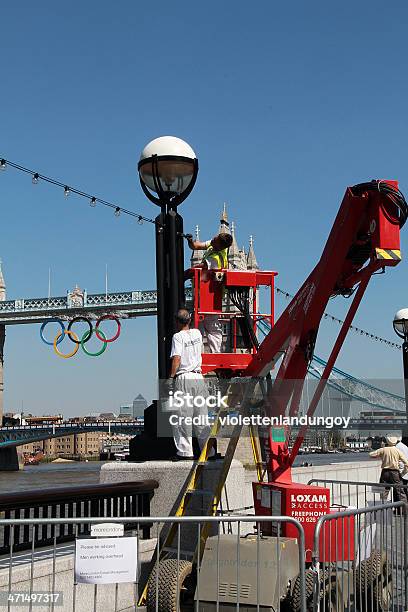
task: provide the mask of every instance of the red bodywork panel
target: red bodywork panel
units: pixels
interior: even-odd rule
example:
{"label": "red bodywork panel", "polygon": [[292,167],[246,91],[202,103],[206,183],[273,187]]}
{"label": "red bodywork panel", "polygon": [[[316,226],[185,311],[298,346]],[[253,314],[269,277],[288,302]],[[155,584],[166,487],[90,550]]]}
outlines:
{"label": "red bodywork panel", "polygon": [[[315,526],[320,517],[339,511],[339,508],[330,508],[330,489],[320,486],[291,482],[286,483],[278,482],[254,482],[253,489],[255,516],[271,516],[271,515],[292,517],[300,522],[304,530],[305,537],[306,561],[311,562],[314,545]],[[320,552],[319,561],[326,562],[352,561],[355,555],[355,531],[354,516],[327,522],[322,530],[320,540]],[[282,523],[280,535],[294,538],[298,537],[297,528],[289,523]],[[277,535],[277,523],[266,522],[259,525],[263,535]]]}
{"label": "red bodywork panel", "polygon": [[[372,217],[370,223],[375,222],[375,229],[373,225],[373,238],[378,247],[382,249],[400,249],[400,231],[399,224],[392,221],[393,215],[393,210],[390,204],[381,200],[381,195],[379,192],[376,196],[376,206],[372,211]],[[385,181],[390,185],[398,189],[398,181]]]}
{"label": "red bodywork panel", "polygon": [[203,353],[202,358],[202,372],[205,374],[214,371],[231,371],[236,373],[237,371],[242,372],[247,368],[252,358],[252,354],[240,353],[222,353],[218,354],[212,353]]}

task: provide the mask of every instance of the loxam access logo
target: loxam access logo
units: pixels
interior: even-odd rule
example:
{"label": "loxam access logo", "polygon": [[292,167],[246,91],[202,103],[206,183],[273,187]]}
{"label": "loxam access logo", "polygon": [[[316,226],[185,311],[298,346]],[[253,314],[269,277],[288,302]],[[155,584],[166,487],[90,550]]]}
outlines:
{"label": "loxam access logo", "polygon": [[319,508],[325,508],[328,503],[328,499],[327,494],[292,494],[290,499],[292,508],[314,509]]}

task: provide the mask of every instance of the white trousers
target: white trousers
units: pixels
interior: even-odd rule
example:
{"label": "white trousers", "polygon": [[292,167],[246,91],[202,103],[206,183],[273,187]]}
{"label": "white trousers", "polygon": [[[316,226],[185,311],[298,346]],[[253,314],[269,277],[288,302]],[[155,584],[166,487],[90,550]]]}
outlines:
{"label": "white trousers", "polygon": [[205,315],[204,319],[202,322],[202,326],[208,342],[208,346],[211,353],[221,353],[222,343],[223,338],[222,329],[222,325],[217,314],[212,314],[208,315]]}
{"label": "white trousers", "polygon": [[[176,409],[176,413],[179,418],[177,425],[172,425],[174,440],[178,455],[185,457],[193,457],[192,433],[194,428],[194,433],[198,440],[201,451],[210,433],[210,425],[205,423],[205,419],[208,415],[208,409],[205,405],[201,407],[192,406],[188,406],[186,400],[183,406]],[[194,397],[201,396],[205,398],[207,394],[203,376],[197,373],[184,373],[176,377],[174,391],[180,391],[185,395],[189,394]],[[193,424],[186,423],[184,417],[198,417],[197,421]]]}

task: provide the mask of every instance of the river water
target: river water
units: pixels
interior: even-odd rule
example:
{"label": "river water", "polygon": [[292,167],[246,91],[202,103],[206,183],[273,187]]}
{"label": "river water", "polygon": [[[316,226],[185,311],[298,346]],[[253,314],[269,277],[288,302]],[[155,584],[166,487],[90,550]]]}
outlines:
{"label": "river water", "polygon": [[[0,493],[6,493],[31,490],[74,486],[98,483],[100,470],[104,462],[79,462],[56,464],[48,463],[35,466],[26,466],[18,472],[0,472]],[[368,453],[346,453],[342,454],[305,454],[298,457],[294,465],[298,466],[305,462],[314,465],[322,465],[343,462],[364,461],[368,459]]]}

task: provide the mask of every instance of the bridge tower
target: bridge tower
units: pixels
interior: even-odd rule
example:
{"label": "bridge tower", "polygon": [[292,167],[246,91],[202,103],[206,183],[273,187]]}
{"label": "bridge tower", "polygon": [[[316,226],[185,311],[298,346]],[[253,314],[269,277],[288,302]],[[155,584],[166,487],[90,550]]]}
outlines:
{"label": "bridge tower", "polygon": [[[0,471],[17,471],[19,468],[19,462],[18,453],[16,447],[12,447],[1,450],[0,454]],[[3,401],[4,381],[3,376],[4,354],[5,332],[5,325],[0,323],[0,425],[2,425],[3,419]],[[6,297],[6,287],[2,270],[2,263],[0,259],[0,301],[5,301]]]}
{"label": "bridge tower", "polygon": [[[3,405],[4,380],[3,376],[4,354],[5,332],[5,325],[0,323],[0,425],[2,424],[4,408]],[[0,301],[6,301],[6,287],[4,278],[2,270],[2,263],[0,259]]]}

